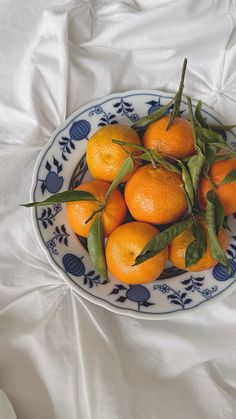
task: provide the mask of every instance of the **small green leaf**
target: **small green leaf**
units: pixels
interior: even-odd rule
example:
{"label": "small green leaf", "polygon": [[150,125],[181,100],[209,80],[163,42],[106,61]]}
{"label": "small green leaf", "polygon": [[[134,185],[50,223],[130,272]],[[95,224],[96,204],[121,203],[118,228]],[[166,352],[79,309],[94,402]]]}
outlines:
{"label": "small green leaf", "polygon": [[195,117],[198,122],[199,123],[201,127],[205,128],[209,128],[207,123],[205,119],[202,115],[202,101],[198,101],[195,111]]}
{"label": "small green leaf", "polygon": [[221,153],[217,155],[216,156],[214,161],[216,162],[225,160],[229,160],[235,157],[236,157],[236,152],[232,151],[228,151],[230,152],[222,153],[224,154]]}
{"label": "small green leaf", "polygon": [[221,186],[225,184],[235,182],[236,180],[236,169],[231,170],[227,175],[226,175],[222,181],[218,186]]}
{"label": "small green leaf", "polygon": [[189,110],[189,115],[192,131],[194,142],[195,148],[197,143],[197,138],[195,126],[194,115],[193,117],[192,103],[190,97],[187,97],[188,108]]}
{"label": "small green leaf", "polygon": [[158,163],[165,168],[170,171],[175,173],[179,175],[181,175],[181,170],[173,164],[163,158],[154,150],[149,150],[149,152],[151,155],[154,161]]}
{"label": "small green leaf", "polygon": [[90,193],[85,191],[71,190],[73,191],[65,191],[60,193],[56,193],[45,200],[43,201],[29,203],[25,204],[21,204],[21,206],[27,207],[38,206],[44,206],[53,204],[58,203],[62,203],[76,201],[98,201],[96,197]]}
{"label": "small green leaf", "polygon": [[174,107],[170,115],[169,120],[167,125],[166,130],[168,130],[173,122],[175,117],[179,117],[180,115],[180,108],[184,86],[184,82],[187,65],[187,60],[185,57],[183,64],[182,69],[180,82],[178,90],[174,98]]}
{"label": "small green leaf", "polygon": [[213,144],[206,144],[205,147],[205,153],[206,165],[206,169],[209,170],[210,165],[215,161],[218,150],[218,148]]}
{"label": "small green leaf", "polygon": [[178,163],[181,165],[182,171],[182,177],[184,184],[186,192],[190,201],[191,205],[193,205],[194,201],[194,190],[192,180],[188,167],[181,161]]}
{"label": "small green leaf", "polygon": [[215,219],[216,233],[218,234],[223,224],[224,220],[224,211],[223,207],[214,190],[215,189],[212,189],[208,192],[207,197],[208,202],[214,206]]}
{"label": "small green leaf", "polygon": [[105,203],[106,203],[110,196],[112,192],[122,181],[126,176],[132,172],[134,168],[134,164],[132,158],[129,156],[123,161],[117,174],[109,188],[106,194],[105,199]]}
{"label": "small green leaf", "polygon": [[112,138],[112,142],[116,144],[125,146],[137,149],[142,151],[146,151],[146,148],[143,146],[141,146],[137,144],[126,142],[121,140],[113,139]]}
{"label": "small green leaf", "polygon": [[197,145],[195,145],[197,152],[198,153],[191,157],[191,158],[188,162],[188,167],[192,180],[193,189],[194,189],[196,195],[197,195],[199,179],[203,169],[205,162],[205,156]]}
{"label": "small green leaf", "polygon": [[88,250],[93,264],[97,272],[107,281],[109,281],[104,250],[104,236],[103,227],[101,219],[101,212],[93,222],[90,229],[87,241]]}
{"label": "small green leaf", "polygon": [[210,249],[212,257],[218,261],[222,264],[227,267],[227,272],[230,272],[231,269],[226,255],[221,246],[219,242],[217,231],[219,226],[219,219],[217,224],[216,219],[215,198],[214,194],[215,194],[213,190],[211,190],[207,193],[206,197],[207,199],[206,222],[209,237]]}
{"label": "small green leaf", "polygon": [[207,242],[205,233],[204,229],[201,224],[197,221],[195,219],[195,222],[192,228],[194,236],[194,240],[191,242],[186,251],[185,258],[185,267],[188,267],[198,262],[204,255],[206,251],[207,247]]}
{"label": "small green leaf", "polygon": [[209,170],[210,165],[214,162],[225,160],[228,160],[235,157],[236,153],[228,144],[224,143],[212,143],[208,144],[205,144],[205,153],[206,163],[206,169]]}
{"label": "small green leaf", "polygon": [[176,237],[183,231],[192,227],[193,222],[190,218],[183,221],[179,222],[164,230],[152,238],[143,249],[140,254],[136,257],[134,266],[140,264],[156,255],[163,249]]}
{"label": "small green leaf", "polygon": [[155,111],[148,115],[140,119],[132,125],[133,130],[134,129],[137,129],[141,127],[145,127],[146,128],[154,122],[160,119],[161,119],[164,114],[170,107],[173,103],[175,99],[175,97],[174,97],[165,105],[159,108]]}
{"label": "small green leaf", "polygon": [[112,142],[113,142],[120,145],[125,145],[143,151],[143,153],[137,156],[140,158],[140,159],[151,162],[155,161],[164,167],[168,170],[174,172],[178,174],[181,174],[181,170],[180,170],[173,164],[167,161],[158,154],[155,150],[151,150],[146,148],[145,147],[130,143],[127,143],[123,141],[113,139]]}
{"label": "small green leaf", "polygon": [[211,124],[213,125],[209,125],[209,128],[213,130],[214,131],[227,131],[232,129],[236,127],[236,125],[220,125],[222,124],[217,125]]}
{"label": "small green leaf", "polygon": [[207,144],[216,143],[220,143],[225,144],[225,141],[223,137],[219,134],[210,129],[198,127],[197,130],[197,135],[203,143]]}

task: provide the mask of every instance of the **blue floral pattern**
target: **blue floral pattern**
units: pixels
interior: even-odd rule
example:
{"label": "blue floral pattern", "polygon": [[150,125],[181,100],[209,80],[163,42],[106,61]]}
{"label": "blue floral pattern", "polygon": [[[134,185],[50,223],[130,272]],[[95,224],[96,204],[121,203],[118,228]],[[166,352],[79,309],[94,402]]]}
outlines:
{"label": "blue floral pattern", "polygon": [[91,129],[91,127],[90,123],[86,120],[79,120],[77,121],[72,123],[72,125],[69,131],[69,137],[62,136],[61,140],[59,142],[63,160],[67,161],[68,159],[67,155],[72,153],[75,148],[75,144],[74,142],[80,141],[86,139],[86,141]]}
{"label": "blue floral pattern", "polygon": [[69,235],[66,230],[65,224],[64,224],[60,226],[61,227],[57,226],[56,225],[55,230],[53,233],[53,237],[49,239],[46,243],[47,248],[50,250],[53,254],[58,255],[57,243],[63,244],[66,246],[68,246],[68,239]]}
{"label": "blue floral pattern", "polygon": [[121,293],[122,291],[122,295],[118,295],[120,296],[115,300],[121,303],[124,303],[127,299],[137,304],[138,308],[139,312],[142,305],[144,307],[148,307],[155,304],[149,301],[148,301],[150,297],[150,293],[149,291],[145,286],[141,285],[130,285],[127,287],[121,284],[116,284],[114,288],[112,290],[109,295],[117,295]]}
{"label": "blue floral pattern", "polygon": [[90,118],[91,117],[95,115],[101,115],[100,119],[99,120],[98,127],[102,127],[108,125],[118,124],[118,122],[114,113],[108,112],[109,113],[105,112],[105,111],[102,106],[98,105],[99,106],[95,106],[89,113]]}
{"label": "blue floral pattern", "polygon": [[63,184],[63,177],[58,175],[63,169],[63,165],[59,163],[57,159],[53,156],[53,161],[51,164],[47,159],[45,166],[46,170],[47,170],[45,179],[39,179],[38,177],[38,181],[41,182],[41,189],[43,195],[45,191],[46,190],[51,193],[55,193],[59,191],[61,188]]}
{"label": "blue floral pattern", "polygon": [[58,213],[62,210],[62,208],[61,204],[55,204],[51,207],[47,207],[42,209],[41,215],[38,218],[37,216],[37,220],[41,222],[44,229],[46,229],[49,225],[52,226]]}
{"label": "blue floral pattern", "polygon": [[93,270],[87,272],[84,264],[82,260],[83,258],[84,257],[79,257],[73,254],[65,254],[62,260],[64,267],[66,271],[67,272],[77,277],[82,277],[83,281],[83,285],[87,285],[91,289],[94,285],[97,286],[100,284],[105,284],[106,282],[107,281],[102,281],[100,275],[96,274],[97,273]]}
{"label": "blue floral pattern", "polygon": [[[227,273],[225,267],[219,264],[212,270],[190,275],[189,272],[182,271],[172,266],[167,267],[156,281],[143,285],[129,285],[120,283],[113,277],[108,284],[95,271],[92,265],[86,249],[86,239],[79,238],[71,230],[66,217],[66,205],[55,204],[35,209],[34,222],[43,248],[55,268],[62,272],[63,278],[81,294],[86,297],[109,309],[133,315],[137,317],[156,318],[174,313],[178,311],[189,310],[215,298],[233,285],[236,281],[236,214],[228,220],[232,230],[229,247],[227,251],[231,272]],[[141,117],[156,110],[162,105],[169,101],[169,96],[156,92],[130,92],[125,94],[113,95],[83,108],[70,117],[56,133],[42,152],[39,160],[35,169],[35,178],[33,186],[32,199],[37,201],[45,199],[53,193],[75,187],[90,179],[86,163],[86,145],[89,138],[98,128],[119,123],[131,125]],[[210,123],[220,123],[217,115],[212,111],[211,113],[203,107],[203,114]],[[236,147],[236,137],[230,130],[227,135],[227,139],[230,144]],[[183,100],[181,106],[183,117],[187,116],[187,102]]]}
{"label": "blue floral pattern", "polygon": [[116,110],[117,113],[127,117],[132,123],[135,123],[140,118],[138,114],[139,113],[134,112],[134,108],[131,102],[130,101],[126,101],[122,98],[119,98],[121,99],[112,106],[117,109]]}

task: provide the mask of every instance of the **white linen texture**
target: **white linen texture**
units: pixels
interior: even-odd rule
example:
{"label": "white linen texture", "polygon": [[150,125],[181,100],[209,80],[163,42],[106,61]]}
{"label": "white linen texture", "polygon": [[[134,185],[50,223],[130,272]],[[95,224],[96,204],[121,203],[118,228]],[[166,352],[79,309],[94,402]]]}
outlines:
{"label": "white linen texture", "polygon": [[56,128],[75,110],[91,101],[112,93],[135,89],[157,89],[169,92],[176,91],[183,59],[188,58],[185,93],[208,104],[229,123],[236,122],[236,4],[234,0],[86,0],[82,1],[48,0],[1,0],[0,5],[0,191],[0,387],[11,400],[18,419],[236,419],[236,291],[214,304],[205,304],[197,311],[183,313],[175,318],[157,321],[145,321],[114,314],[83,299],[69,288],[55,270],[51,267],[34,234],[29,210],[18,206],[23,202],[28,202],[33,170],[38,154]]}

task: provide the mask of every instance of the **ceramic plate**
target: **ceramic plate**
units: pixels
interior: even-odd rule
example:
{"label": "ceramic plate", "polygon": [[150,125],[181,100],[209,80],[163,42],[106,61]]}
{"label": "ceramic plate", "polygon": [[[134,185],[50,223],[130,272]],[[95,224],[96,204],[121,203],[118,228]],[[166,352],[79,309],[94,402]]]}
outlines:
{"label": "ceramic plate", "polygon": [[[211,270],[194,273],[184,272],[168,265],[159,279],[151,283],[143,285],[125,285],[113,277],[108,284],[104,284],[102,278],[95,272],[86,249],[86,243],[80,240],[71,229],[66,219],[65,205],[57,204],[43,207],[33,208],[32,212],[33,222],[38,239],[51,264],[61,275],[68,285],[85,298],[116,313],[130,315],[137,318],[156,319],[182,313],[200,306],[204,306],[221,295],[225,295],[226,291],[233,288],[236,278],[236,214],[228,219],[231,229],[229,247],[227,251],[232,273],[228,274],[223,266],[218,264]],[[153,111],[170,100],[170,96],[161,92],[160,91],[133,91],[111,95],[96,101],[80,109],[71,115],[60,128],[56,130],[47,144],[39,155],[34,171],[31,195],[31,200],[38,201],[46,199],[53,193],[59,192],[73,188],[83,182],[90,179],[87,169],[85,155],[88,138],[99,128],[108,124],[124,124],[131,125],[141,117]],[[212,110],[205,106],[203,110],[203,114],[209,123],[223,123],[221,118]],[[236,136],[231,130],[227,135],[227,142],[236,148]],[[181,106],[182,116],[186,117],[187,102],[183,100]]]}

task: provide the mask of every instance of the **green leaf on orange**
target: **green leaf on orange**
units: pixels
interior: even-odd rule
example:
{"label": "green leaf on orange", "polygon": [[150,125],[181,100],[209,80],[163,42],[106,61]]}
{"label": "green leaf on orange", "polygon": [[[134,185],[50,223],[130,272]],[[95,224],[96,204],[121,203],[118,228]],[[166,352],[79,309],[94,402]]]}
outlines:
{"label": "green leaf on orange", "polygon": [[236,169],[231,170],[227,175],[226,175],[222,181],[218,186],[221,186],[226,184],[231,183],[236,181]]}
{"label": "green leaf on orange", "polygon": [[198,101],[195,111],[195,117],[198,122],[199,123],[201,127],[206,128],[208,128],[208,125],[205,119],[202,114],[202,101]]}
{"label": "green leaf on orange", "polygon": [[212,257],[225,266],[228,272],[232,271],[231,270],[227,257],[219,242],[218,233],[223,223],[224,219],[224,212],[222,220],[222,209],[219,205],[219,202],[213,189],[206,194],[207,201],[206,218],[206,222],[209,238],[210,249]]}
{"label": "green leaf on orange", "polygon": [[51,205],[57,203],[62,203],[76,201],[98,201],[96,197],[90,193],[85,191],[71,190],[73,191],[65,191],[60,193],[56,193],[52,195],[48,198],[46,200],[33,202],[25,204],[21,204],[21,206],[27,207],[42,206]]}
{"label": "green leaf on orange", "polygon": [[170,244],[172,240],[176,237],[183,231],[192,227],[193,222],[192,217],[183,221],[177,223],[169,227],[158,234],[151,239],[146,245],[138,256],[136,257],[134,266],[140,264],[156,255],[168,245]]}
{"label": "green leaf on orange", "polygon": [[109,281],[105,256],[104,247],[104,234],[102,222],[101,217],[101,213],[99,213],[97,217],[93,222],[90,229],[87,241],[88,251],[95,269],[105,280],[107,282]]}
{"label": "green leaf on orange", "polygon": [[186,251],[185,258],[185,266],[186,268],[196,263],[203,257],[205,253],[207,248],[207,244],[206,235],[203,226],[199,222],[195,220],[195,222],[192,227],[193,235],[194,235],[194,239],[189,245]]}
{"label": "green leaf on orange", "polygon": [[106,203],[110,196],[113,190],[123,181],[126,176],[132,172],[134,168],[134,164],[132,159],[129,155],[122,163],[118,172],[116,176],[110,186],[106,194],[105,199],[105,203]]}

